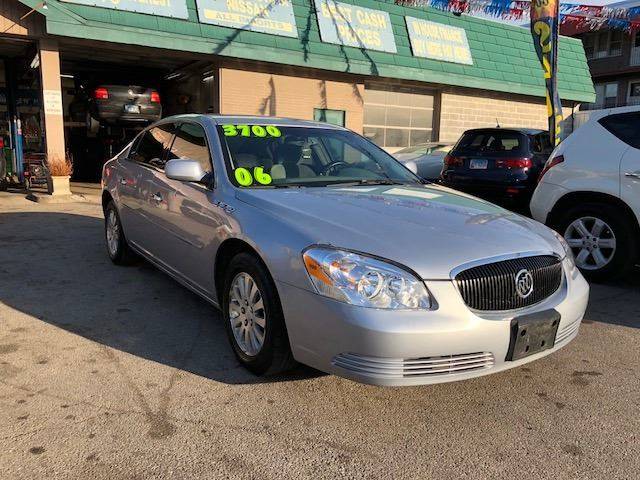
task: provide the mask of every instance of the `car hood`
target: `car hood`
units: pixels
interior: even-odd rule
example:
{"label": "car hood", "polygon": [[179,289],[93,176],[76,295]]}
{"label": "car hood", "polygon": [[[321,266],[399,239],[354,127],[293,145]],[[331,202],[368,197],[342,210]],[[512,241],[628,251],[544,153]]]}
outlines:
{"label": "car hood", "polygon": [[564,256],[562,246],[549,229],[541,224],[484,201],[441,186],[399,186],[320,187],[277,189],[245,189],[236,191],[238,200],[270,213],[286,225],[305,235],[310,244],[325,244],[366,253],[391,260],[408,267],[425,279],[450,279],[452,270],[462,265],[481,260],[504,256],[536,253],[554,253]]}

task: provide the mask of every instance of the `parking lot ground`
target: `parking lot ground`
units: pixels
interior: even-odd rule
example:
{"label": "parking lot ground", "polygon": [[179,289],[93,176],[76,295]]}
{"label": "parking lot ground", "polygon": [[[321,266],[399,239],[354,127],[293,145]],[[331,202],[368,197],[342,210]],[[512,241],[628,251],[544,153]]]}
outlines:
{"label": "parking lot ground", "polygon": [[27,203],[4,208],[0,201],[0,479],[46,479],[254,478],[258,479],[413,478],[420,479],[469,478],[640,479],[640,272],[613,285],[592,287],[590,306],[578,338],[558,353],[521,368],[464,382],[412,388],[377,388],[303,369],[281,378],[256,378],[241,368],[232,355],[218,311],[146,263],[124,268],[111,265],[103,248],[101,208],[93,203],[50,205]]}

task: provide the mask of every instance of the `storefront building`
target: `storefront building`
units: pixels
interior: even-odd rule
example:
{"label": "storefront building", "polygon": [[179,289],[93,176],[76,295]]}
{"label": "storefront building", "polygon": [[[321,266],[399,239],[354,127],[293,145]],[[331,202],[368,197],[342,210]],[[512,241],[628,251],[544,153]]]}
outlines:
{"label": "storefront building", "polygon": [[[102,144],[97,150],[88,139],[85,122],[72,114],[80,90],[105,78],[126,85],[147,85],[161,92],[163,115],[193,112],[270,115],[326,121],[341,124],[363,134],[390,151],[434,140],[453,142],[467,128],[491,126],[547,128],[543,75],[527,29],[425,8],[404,7],[385,0],[274,0],[123,0],[116,2],[100,0],[22,0],[0,4],[0,57],[4,66],[0,74],[0,132],[8,149],[22,142],[22,154],[71,155],[77,163],[91,159],[99,164],[114,146],[114,138],[91,140]],[[578,39],[561,38],[559,60],[559,91],[568,113],[581,102],[593,102],[595,95],[582,44]],[[27,143],[25,128],[28,123],[30,138]],[[22,139],[16,138],[19,125]]]}

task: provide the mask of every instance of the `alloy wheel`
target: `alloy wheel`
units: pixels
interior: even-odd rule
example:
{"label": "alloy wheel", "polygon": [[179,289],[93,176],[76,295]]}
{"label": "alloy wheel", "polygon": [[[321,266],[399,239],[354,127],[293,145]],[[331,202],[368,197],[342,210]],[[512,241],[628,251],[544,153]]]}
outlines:
{"label": "alloy wheel", "polygon": [[610,226],[603,220],[595,217],[585,216],[574,220],[565,230],[564,237],[574,253],[576,264],[579,268],[587,270],[597,270],[601,269],[611,262],[616,252],[616,238],[614,233]]}
{"label": "alloy wheel", "polygon": [[107,247],[111,256],[114,257],[117,255],[119,245],[120,237],[120,228],[118,220],[115,212],[112,208],[108,213],[107,217],[106,232]]}
{"label": "alloy wheel", "polygon": [[262,294],[253,278],[244,271],[236,275],[231,284],[229,295],[229,320],[236,343],[245,355],[253,357],[258,355],[264,344],[265,339],[266,315]]}

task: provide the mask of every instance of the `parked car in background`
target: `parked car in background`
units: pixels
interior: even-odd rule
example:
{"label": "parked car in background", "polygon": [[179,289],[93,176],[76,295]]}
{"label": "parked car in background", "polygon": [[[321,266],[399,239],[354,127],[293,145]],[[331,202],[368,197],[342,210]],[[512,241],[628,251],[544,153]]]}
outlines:
{"label": "parked car in background", "polygon": [[445,158],[441,178],[444,185],[499,203],[505,203],[510,206],[521,207],[527,206],[535,188],[538,176],[552,150],[548,132],[540,130],[503,128],[483,128],[466,131]]}
{"label": "parked car in background", "polygon": [[640,106],[633,106],[594,111],[587,122],[578,128],[554,150],[544,169],[532,199],[530,207],[533,217],[553,228],[563,235],[574,253],[577,264],[587,277],[596,281],[610,278],[623,272],[635,264],[640,246]]}
{"label": "parked car in background", "polygon": [[394,153],[395,158],[402,163],[408,168],[422,178],[431,181],[437,180],[442,172],[443,162],[446,155],[452,148],[452,143],[430,142],[419,145],[405,148]]}
{"label": "parked car in background", "polygon": [[103,175],[106,249],[114,264],[127,263],[134,251],[221,309],[230,344],[241,364],[257,374],[282,372],[298,361],[318,369],[363,382],[380,385],[411,385],[446,382],[485,375],[523,365],[560,349],[576,337],[587,304],[589,287],[574,265],[563,237],[541,224],[481,200],[437,185],[426,185],[381,148],[349,130],[324,123],[246,116],[182,115],[165,119],[145,130],[124,151],[105,165]]}
{"label": "parked car in background", "polygon": [[160,119],[162,114],[161,98],[157,90],[150,87],[131,85],[100,84],[88,87],[81,84],[76,90],[75,98],[69,108],[71,117],[77,121],[86,121],[87,129],[95,134],[101,125],[138,125],[145,126]]}

